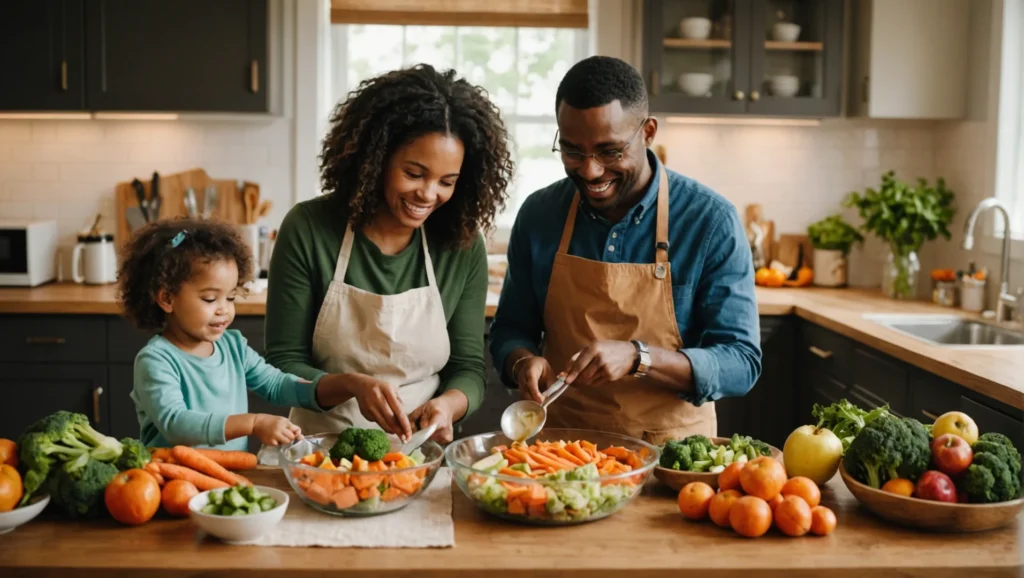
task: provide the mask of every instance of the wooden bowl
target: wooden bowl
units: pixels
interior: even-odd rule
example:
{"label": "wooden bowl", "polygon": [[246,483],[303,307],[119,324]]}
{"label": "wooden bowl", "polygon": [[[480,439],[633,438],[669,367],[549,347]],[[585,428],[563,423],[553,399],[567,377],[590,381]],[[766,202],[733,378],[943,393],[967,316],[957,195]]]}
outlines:
{"label": "wooden bowl", "polygon": [[[654,476],[664,484],[673,490],[678,491],[688,483],[696,481],[704,482],[716,490],[718,489],[718,480],[719,474],[707,472],[695,472],[675,470],[659,466],[654,469]],[[783,452],[774,446],[769,446],[773,458],[782,463]],[[712,437],[711,440],[715,445],[724,445],[729,443],[732,438]]]}
{"label": "wooden bowl", "polygon": [[873,488],[854,479],[846,470],[841,461],[839,470],[844,483],[857,500],[876,516],[907,527],[938,532],[975,532],[995,529],[1011,524],[1016,520],[1024,505],[1024,498],[1003,502],[987,504],[966,504],[941,502],[899,495]]}

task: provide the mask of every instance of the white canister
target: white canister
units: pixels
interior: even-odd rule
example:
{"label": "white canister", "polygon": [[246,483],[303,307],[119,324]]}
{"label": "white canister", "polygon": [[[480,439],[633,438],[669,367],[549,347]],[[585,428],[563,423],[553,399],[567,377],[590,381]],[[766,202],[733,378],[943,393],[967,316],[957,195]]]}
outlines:
{"label": "white canister", "polygon": [[961,279],[960,288],[960,303],[961,309],[971,312],[979,312],[984,311],[986,282],[969,277],[965,277]]}
{"label": "white canister", "polygon": [[844,287],[847,282],[847,262],[845,254],[839,250],[827,250],[814,248],[813,259],[814,285],[826,287]]}
{"label": "white canister", "polygon": [[252,265],[253,276],[258,278],[260,270],[260,239],[259,230],[260,226],[255,224],[238,224],[240,235],[251,251]]}
{"label": "white canister", "polygon": [[117,273],[116,252],[113,235],[108,233],[99,233],[80,235],[72,253],[72,278],[74,282],[97,285],[115,283]]}

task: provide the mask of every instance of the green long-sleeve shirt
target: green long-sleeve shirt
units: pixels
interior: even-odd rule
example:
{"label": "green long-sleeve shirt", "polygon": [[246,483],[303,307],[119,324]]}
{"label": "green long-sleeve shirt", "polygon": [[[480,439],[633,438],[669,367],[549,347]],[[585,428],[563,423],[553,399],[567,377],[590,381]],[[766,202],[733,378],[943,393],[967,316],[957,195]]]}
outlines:
{"label": "green long-sleeve shirt", "polygon": [[[343,208],[333,195],[325,195],[295,205],[287,214],[279,230],[271,260],[267,301],[266,330],[266,360],[284,371],[313,381],[325,373],[313,360],[312,345],[315,322],[334,273],[347,223]],[[449,361],[441,372],[441,391],[455,389],[463,392],[469,400],[468,416],[481,405],[485,389],[484,333],[486,298],[488,282],[486,247],[481,237],[466,250],[447,250],[428,239],[428,245],[446,318],[451,351]],[[360,232],[356,230],[351,257],[344,282],[363,290],[382,295],[393,295],[428,284],[420,232],[416,232],[408,247],[396,255],[386,255]],[[359,337],[341,335],[339,339]]]}

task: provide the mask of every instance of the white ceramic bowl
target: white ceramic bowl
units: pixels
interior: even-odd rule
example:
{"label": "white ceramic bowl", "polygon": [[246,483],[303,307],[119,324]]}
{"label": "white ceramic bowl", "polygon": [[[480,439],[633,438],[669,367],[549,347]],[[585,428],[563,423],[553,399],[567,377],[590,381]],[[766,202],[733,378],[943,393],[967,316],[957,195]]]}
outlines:
{"label": "white ceramic bowl", "polygon": [[713,82],[713,75],[708,73],[684,73],[679,76],[678,83],[679,88],[688,96],[699,97],[707,97]]}
{"label": "white ceramic bowl", "polygon": [[799,77],[788,75],[778,75],[770,78],[770,86],[772,95],[780,97],[793,97],[799,92]]}
{"label": "white ceramic bowl", "polygon": [[800,36],[801,27],[797,24],[785,22],[780,22],[773,25],[772,30],[772,34],[773,40],[781,42],[796,42]]}
{"label": "white ceramic bowl", "polygon": [[0,534],[5,534],[30,521],[40,514],[50,502],[50,495],[45,495],[40,499],[35,497],[35,501],[23,507],[17,508],[8,512],[0,513]]}
{"label": "white ceramic bowl", "polygon": [[289,501],[288,495],[279,489],[262,486],[254,486],[261,492],[276,500],[278,505],[269,511],[241,516],[221,516],[202,513],[201,509],[208,504],[210,491],[224,491],[222,490],[212,490],[199,493],[190,500],[188,504],[192,521],[206,532],[228,543],[238,544],[254,541],[267,533],[281,521],[287,509]]}
{"label": "white ceramic bowl", "polygon": [[707,39],[710,35],[712,24],[710,20],[706,18],[696,17],[691,17],[681,20],[680,25],[680,33],[683,38],[688,39]]}

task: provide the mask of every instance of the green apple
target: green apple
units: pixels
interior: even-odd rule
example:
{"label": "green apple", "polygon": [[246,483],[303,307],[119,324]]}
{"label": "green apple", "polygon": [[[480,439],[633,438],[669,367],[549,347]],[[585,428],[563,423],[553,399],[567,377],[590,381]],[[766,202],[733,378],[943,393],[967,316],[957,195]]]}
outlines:
{"label": "green apple", "polygon": [[978,439],[979,435],[979,431],[977,426],[973,419],[963,412],[951,411],[943,414],[936,419],[932,428],[932,436],[935,440],[942,435],[947,433],[956,435],[964,439],[969,445],[973,446]]}
{"label": "green apple", "polygon": [[788,436],[783,449],[783,461],[789,477],[803,476],[809,478],[820,486],[832,478],[838,470],[843,453],[842,442],[831,430],[810,425],[805,425],[796,429]]}

